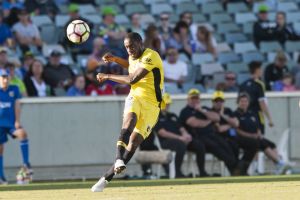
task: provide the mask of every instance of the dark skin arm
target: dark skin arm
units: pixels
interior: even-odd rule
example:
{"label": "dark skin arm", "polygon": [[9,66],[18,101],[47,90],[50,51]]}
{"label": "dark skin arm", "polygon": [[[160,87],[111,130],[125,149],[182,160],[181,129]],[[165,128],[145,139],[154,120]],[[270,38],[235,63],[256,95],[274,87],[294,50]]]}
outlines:
{"label": "dark skin arm", "polygon": [[141,67],[135,70],[135,72],[128,75],[122,75],[108,74],[98,73],[97,75],[97,79],[100,83],[106,81],[106,80],[110,80],[121,84],[126,84],[131,85],[136,83],[143,78],[149,73],[149,71]]}
{"label": "dark skin arm", "polygon": [[102,58],[105,63],[115,62],[116,63],[123,67],[123,68],[128,69],[129,65],[129,64],[128,60],[118,57],[115,56],[110,53],[106,53]]}

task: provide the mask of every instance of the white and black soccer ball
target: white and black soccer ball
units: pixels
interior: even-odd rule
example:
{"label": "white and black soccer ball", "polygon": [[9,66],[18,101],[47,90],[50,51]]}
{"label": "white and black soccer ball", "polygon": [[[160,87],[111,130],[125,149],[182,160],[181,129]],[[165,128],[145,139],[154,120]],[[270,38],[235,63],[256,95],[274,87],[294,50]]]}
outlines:
{"label": "white and black soccer ball", "polygon": [[89,37],[90,33],[90,29],[87,23],[81,20],[75,20],[68,24],[66,32],[68,38],[72,43],[79,44],[85,42]]}

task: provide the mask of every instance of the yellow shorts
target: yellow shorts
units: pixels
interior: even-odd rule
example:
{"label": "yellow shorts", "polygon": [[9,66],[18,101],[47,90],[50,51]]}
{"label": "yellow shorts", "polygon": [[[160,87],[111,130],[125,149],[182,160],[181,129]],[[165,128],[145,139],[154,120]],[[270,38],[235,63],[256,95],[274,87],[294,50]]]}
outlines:
{"label": "yellow shorts", "polygon": [[124,118],[127,113],[134,112],[137,116],[137,122],[134,131],[135,132],[139,133],[145,139],[147,138],[152,131],[152,128],[156,125],[160,111],[159,107],[147,102],[137,98],[129,95],[126,99],[125,103],[124,112]]}

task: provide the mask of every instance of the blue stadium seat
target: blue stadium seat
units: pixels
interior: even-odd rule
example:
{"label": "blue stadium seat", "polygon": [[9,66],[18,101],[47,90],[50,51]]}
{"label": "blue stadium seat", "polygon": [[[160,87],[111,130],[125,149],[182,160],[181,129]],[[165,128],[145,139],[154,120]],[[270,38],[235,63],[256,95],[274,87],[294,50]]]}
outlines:
{"label": "blue stadium seat", "polygon": [[296,12],[290,12],[286,13],[287,17],[286,15],[287,18],[287,22],[289,23],[298,22],[300,21],[300,12],[298,11]]}
{"label": "blue stadium seat", "polygon": [[240,58],[236,53],[232,52],[226,52],[224,53],[219,53],[218,56],[218,62],[222,63],[220,64],[225,64],[233,62],[239,62],[240,60]]}
{"label": "blue stadium seat", "polygon": [[166,3],[158,3],[156,4],[152,4],[151,7],[151,13],[154,15],[158,15],[164,12],[169,13],[173,13],[174,11],[171,5],[170,5]]}
{"label": "blue stadium seat", "polygon": [[183,86],[183,91],[185,94],[188,93],[189,90],[193,88],[198,89],[201,93],[205,93],[206,92],[205,89],[202,84],[186,83],[184,83]]}
{"label": "blue stadium seat", "polygon": [[227,13],[212,13],[209,15],[209,19],[210,23],[217,24],[224,22],[231,22],[233,21],[231,16]]}
{"label": "blue stadium seat", "polygon": [[115,22],[119,24],[124,25],[131,23],[130,22],[129,18],[125,15],[123,14],[118,14],[120,15],[116,15],[115,18]]}
{"label": "blue stadium seat", "polygon": [[277,9],[279,11],[288,12],[293,11],[295,11],[299,10],[298,5],[294,2],[278,2]]}
{"label": "blue stadium seat", "polygon": [[257,49],[253,42],[242,42],[240,43],[234,43],[234,51],[237,53],[242,53],[247,52],[256,51]]}
{"label": "blue stadium seat", "polygon": [[230,46],[225,42],[221,42],[223,43],[218,43],[216,48],[218,53],[227,52],[231,52],[232,50]]}
{"label": "blue stadium seat", "polygon": [[249,22],[244,24],[243,25],[243,31],[242,32],[246,34],[253,34],[253,23]]}
{"label": "blue stadium seat", "polygon": [[265,58],[263,54],[259,52],[246,52],[242,54],[242,61],[245,63],[249,63],[253,61],[259,61],[261,62],[265,61]]}
{"label": "blue stadium seat", "polygon": [[221,23],[217,25],[217,29],[218,33],[222,33],[223,34],[231,32],[239,32],[240,30],[239,26],[237,24],[233,23]]}
{"label": "blue stadium seat", "polygon": [[232,44],[238,42],[244,42],[248,40],[248,38],[242,33],[226,33],[225,35],[225,39],[227,43]]}
{"label": "blue stadium seat", "polygon": [[147,9],[144,4],[126,4],[125,7],[125,14],[129,16],[135,13],[146,13],[148,12]]}
{"label": "blue stadium seat", "polygon": [[33,23],[34,24],[39,27],[41,26],[48,25],[54,25],[52,21],[48,15],[38,15],[36,16],[32,16],[30,17]]}
{"label": "blue stadium seat", "polygon": [[239,12],[248,12],[249,10],[249,9],[246,4],[241,2],[242,3],[227,3],[227,12],[231,14],[233,14]]}
{"label": "blue stadium seat", "polygon": [[257,17],[252,13],[251,12],[247,12],[245,13],[235,13],[235,22],[239,24],[243,24],[251,22],[253,22],[257,21]]}
{"label": "blue stadium seat", "polygon": [[300,51],[300,41],[286,41],[284,45],[285,47],[285,51],[290,53]]}
{"label": "blue stadium seat", "polygon": [[192,13],[196,13],[200,11],[200,10],[197,6],[197,5],[192,2],[188,2],[184,3],[178,4],[176,6],[176,14],[180,15],[182,13],[187,11]]}
{"label": "blue stadium seat", "polygon": [[237,83],[240,84],[241,84],[250,78],[251,76],[249,72],[244,72],[242,73],[238,73],[237,76]]}
{"label": "blue stadium seat", "polygon": [[229,71],[233,72],[237,74],[243,72],[248,72],[248,65],[246,63],[242,62],[237,62],[239,63],[228,63],[226,66],[226,70]]}
{"label": "blue stadium seat", "polygon": [[213,3],[207,3],[202,5],[202,13],[207,14],[213,13],[217,13],[224,12],[223,5],[222,7],[221,3],[215,2],[211,2]]}
{"label": "blue stadium seat", "polygon": [[194,13],[192,14],[193,18],[193,22],[198,23],[208,22],[207,21],[207,19],[203,14],[199,13]]}
{"label": "blue stadium seat", "polygon": [[[268,53],[267,54],[267,62],[271,63],[275,61],[275,59],[277,52],[270,52]],[[289,54],[287,53],[285,53],[285,57],[286,56],[288,61],[292,60]]]}
{"label": "blue stadium seat", "polygon": [[212,75],[217,72],[223,72],[224,70],[223,66],[219,63],[203,63],[205,64],[201,64],[201,75],[204,76],[208,75]]}
{"label": "blue stadium seat", "polygon": [[164,86],[165,86],[165,90],[167,93],[174,94],[178,94],[182,93],[182,90],[178,88],[176,83],[165,83]]}
{"label": "blue stadium seat", "polygon": [[264,42],[260,42],[259,47],[260,51],[263,53],[271,52],[275,52],[283,49],[282,48],[282,47],[279,42],[275,41],[262,41]]}
{"label": "blue stadium seat", "polygon": [[80,15],[87,14],[98,14],[98,12],[95,7],[96,6],[94,6],[90,4],[83,4],[79,6],[79,11]]}
{"label": "blue stadium seat", "polygon": [[214,58],[212,54],[208,53],[195,53],[193,54],[192,55],[192,64],[196,66],[200,65],[204,63],[209,63],[214,61]]}
{"label": "blue stadium seat", "polygon": [[173,5],[176,5],[181,4],[182,5],[188,3],[186,4],[190,3],[194,3],[193,2],[192,0],[169,0],[169,3]]}

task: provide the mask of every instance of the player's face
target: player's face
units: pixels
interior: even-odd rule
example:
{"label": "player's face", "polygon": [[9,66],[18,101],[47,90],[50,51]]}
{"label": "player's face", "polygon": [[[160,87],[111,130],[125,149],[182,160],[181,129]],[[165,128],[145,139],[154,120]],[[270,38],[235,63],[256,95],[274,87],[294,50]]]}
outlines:
{"label": "player's face", "polygon": [[8,88],[9,84],[9,77],[7,76],[0,76],[0,88],[4,89]]}
{"label": "player's face", "polygon": [[124,41],[124,45],[129,56],[130,56],[134,59],[136,59],[140,57],[142,55],[143,49],[142,43],[128,39],[127,37]]}
{"label": "player's face", "polygon": [[243,97],[239,100],[238,104],[239,108],[245,111],[247,110],[249,105],[249,101],[248,98],[244,97]]}
{"label": "player's face", "polygon": [[194,97],[189,97],[188,102],[191,107],[196,108],[200,103],[200,97],[198,96],[192,96]]}
{"label": "player's face", "polygon": [[213,101],[213,105],[214,109],[219,110],[221,110],[224,104],[224,100],[220,99],[217,99]]}

